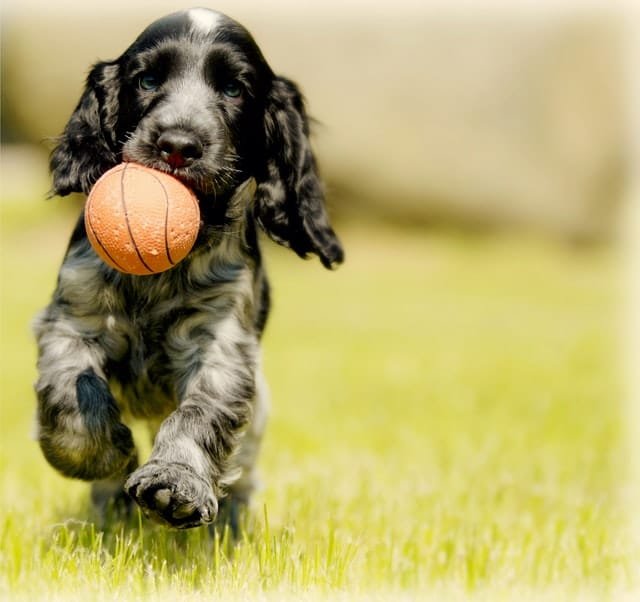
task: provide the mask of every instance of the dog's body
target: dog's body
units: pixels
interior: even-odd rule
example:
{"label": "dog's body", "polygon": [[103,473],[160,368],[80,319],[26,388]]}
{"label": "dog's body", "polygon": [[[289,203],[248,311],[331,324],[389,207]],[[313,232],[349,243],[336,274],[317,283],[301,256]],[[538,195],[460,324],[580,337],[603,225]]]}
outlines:
{"label": "dog's body", "polygon": [[[153,22],[118,60],[94,65],[81,99],[50,159],[55,193],[88,192],[100,174],[125,159],[174,174],[197,193],[203,221],[194,251],[174,268],[161,274],[140,277],[121,274],[102,263],[90,246],[81,220],[76,227],[62,266],[53,300],[35,322],[39,349],[38,438],[46,459],[65,475],[93,481],[93,499],[100,505],[124,488],[150,517],[183,529],[209,522],[216,517],[219,497],[227,491],[234,502],[246,502],[254,486],[254,467],[266,415],[266,394],[260,371],[259,341],[269,311],[269,289],[258,244],[257,227],[299,255],[316,254],[327,268],[343,261],[342,247],[329,224],[308,136],[308,121],[300,94],[292,82],[274,75],[246,30],[223,14],[194,8]],[[158,426],[150,459],[139,468],[130,430],[120,421],[123,409]]]}

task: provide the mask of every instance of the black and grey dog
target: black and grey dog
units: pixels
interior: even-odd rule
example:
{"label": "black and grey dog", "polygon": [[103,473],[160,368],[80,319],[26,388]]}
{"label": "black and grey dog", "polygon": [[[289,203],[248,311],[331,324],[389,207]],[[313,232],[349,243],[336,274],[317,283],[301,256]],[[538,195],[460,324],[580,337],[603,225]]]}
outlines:
{"label": "black and grey dog", "polygon": [[[199,8],[169,15],[151,24],[116,61],[97,63],[89,73],[86,88],[51,156],[54,194],[87,193],[103,172],[123,161],[132,161],[173,174],[196,192],[203,217],[198,239],[190,256],[169,271],[152,276],[127,276],[106,266],[91,249],[81,219],[72,235],[51,304],[38,317],[35,328],[39,350],[37,390],[38,441],[48,462],[65,475],[93,482],[92,497],[99,506],[123,490],[151,517],[172,527],[190,528],[215,520],[221,496],[236,504],[246,502],[254,486],[256,457],[266,418],[265,390],[260,367],[260,339],[269,309],[269,289],[257,240],[258,226],[274,240],[304,257],[313,252],[328,269],[343,261],[343,251],[326,215],[321,184],[309,141],[309,124],[300,92],[292,82],[273,73],[251,36],[240,24],[217,12]],[[123,414],[148,418],[156,433],[149,461],[139,466],[130,430],[122,421]]]}

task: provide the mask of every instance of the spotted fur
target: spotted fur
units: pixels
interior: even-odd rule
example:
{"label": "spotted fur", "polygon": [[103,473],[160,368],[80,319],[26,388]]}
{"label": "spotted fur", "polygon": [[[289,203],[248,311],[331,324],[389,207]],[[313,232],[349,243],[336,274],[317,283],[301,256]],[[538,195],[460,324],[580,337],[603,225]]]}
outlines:
{"label": "spotted fur", "polygon": [[[100,260],[88,242],[82,219],[73,233],[50,305],[36,319],[35,331],[39,349],[37,391],[38,440],[47,460],[64,475],[94,482],[93,499],[100,506],[123,487],[148,515],[172,527],[187,528],[214,520],[220,499],[228,491],[233,499],[246,503],[256,483],[255,465],[267,412],[266,388],[260,370],[260,338],[268,317],[270,294],[258,243],[257,225],[276,241],[301,255],[316,254],[327,268],[342,262],[342,248],[328,221],[314,158],[309,144],[308,120],[299,91],[293,83],[273,74],[248,32],[226,16],[200,8],[170,15],[150,25],[117,60],[94,65],[81,99],[52,154],[53,193],[87,192],[103,172],[126,159],[174,174],[197,193],[203,220],[194,250],[172,270],[151,276],[132,276],[115,271]],[[157,426],[151,457],[140,467],[131,433],[123,419],[128,415],[145,418]]]}

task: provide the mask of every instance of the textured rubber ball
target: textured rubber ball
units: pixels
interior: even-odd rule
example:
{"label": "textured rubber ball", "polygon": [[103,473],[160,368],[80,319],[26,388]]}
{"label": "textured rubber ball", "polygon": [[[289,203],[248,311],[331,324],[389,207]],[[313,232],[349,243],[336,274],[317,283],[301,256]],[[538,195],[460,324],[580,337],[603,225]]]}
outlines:
{"label": "textured rubber ball", "polygon": [[86,232],[94,250],[108,265],[124,273],[138,275],[149,275],[167,271],[187,256],[196,241],[200,226],[200,214],[198,202],[194,193],[171,175],[133,163],[122,163],[104,173],[94,185],[87,198],[84,215]]}

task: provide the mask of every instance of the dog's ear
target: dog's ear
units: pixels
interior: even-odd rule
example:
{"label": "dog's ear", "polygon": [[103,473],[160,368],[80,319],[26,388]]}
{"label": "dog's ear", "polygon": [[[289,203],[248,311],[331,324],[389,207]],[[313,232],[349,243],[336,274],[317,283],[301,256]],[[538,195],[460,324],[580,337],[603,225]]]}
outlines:
{"label": "dog's ear", "polygon": [[50,168],[53,178],[53,186],[51,194],[63,196],[73,192],[88,192],[99,176],[118,162],[117,145],[117,122],[119,99],[119,66],[115,63],[98,63],[92,69],[87,78],[85,89],[75,110],[71,116],[50,157]]}
{"label": "dog's ear", "polygon": [[290,248],[303,258],[312,252],[318,256],[325,267],[331,268],[342,262],[344,255],[342,247],[330,224],[324,203],[324,194],[309,140],[309,122],[300,92],[293,83],[281,77],[276,77],[269,93],[265,113],[265,173],[259,178],[255,199],[256,219],[268,236],[278,243]]}

